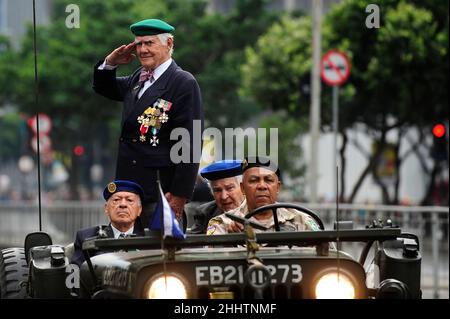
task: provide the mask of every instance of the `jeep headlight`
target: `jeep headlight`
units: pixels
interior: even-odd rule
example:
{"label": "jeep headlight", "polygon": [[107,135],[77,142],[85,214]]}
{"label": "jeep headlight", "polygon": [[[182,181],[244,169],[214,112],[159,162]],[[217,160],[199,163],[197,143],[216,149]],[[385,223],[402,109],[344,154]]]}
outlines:
{"label": "jeep headlight", "polygon": [[144,292],[147,299],[187,299],[187,293],[186,288],[182,280],[175,276],[171,275],[161,275],[153,278],[146,283]]}
{"label": "jeep headlight", "polygon": [[319,278],[316,282],[314,291],[317,299],[355,299],[355,288],[353,283],[347,275],[341,272],[340,271],[339,276],[337,272],[329,272],[319,277]]}

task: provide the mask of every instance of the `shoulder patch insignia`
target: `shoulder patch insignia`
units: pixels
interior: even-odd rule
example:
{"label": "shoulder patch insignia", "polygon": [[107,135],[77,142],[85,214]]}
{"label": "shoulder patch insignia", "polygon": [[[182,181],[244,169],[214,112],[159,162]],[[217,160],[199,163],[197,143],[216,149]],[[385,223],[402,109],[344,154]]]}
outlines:
{"label": "shoulder patch insignia", "polygon": [[216,229],[215,225],[213,224],[214,225],[209,225],[207,228],[206,234],[209,235],[215,234],[214,233]]}
{"label": "shoulder patch insignia", "polygon": [[220,218],[217,218],[220,216],[217,216],[213,218],[209,221],[208,226],[210,226],[218,224],[222,224],[223,222],[224,221]]}

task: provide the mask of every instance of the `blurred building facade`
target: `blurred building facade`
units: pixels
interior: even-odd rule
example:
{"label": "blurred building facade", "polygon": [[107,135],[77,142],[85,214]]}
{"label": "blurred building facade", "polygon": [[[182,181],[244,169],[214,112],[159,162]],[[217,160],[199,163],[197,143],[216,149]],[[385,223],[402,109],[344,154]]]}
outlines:
{"label": "blurred building facade", "polygon": [[[267,9],[273,11],[282,11],[301,10],[307,13],[307,14],[311,14],[312,8],[312,0],[272,0],[267,3]],[[235,6],[236,0],[210,0],[208,8],[211,11],[213,11],[225,13],[229,13],[233,8]],[[342,0],[324,0],[323,3],[323,9],[325,13],[329,8],[336,3],[340,2]]]}
{"label": "blurred building facade", "polygon": [[[19,48],[21,39],[26,31],[28,24],[32,23],[33,17],[33,0],[0,0],[0,34],[10,37],[13,47],[17,49]],[[37,0],[35,5],[36,13],[36,24],[46,24],[50,21],[51,5],[52,0]]]}

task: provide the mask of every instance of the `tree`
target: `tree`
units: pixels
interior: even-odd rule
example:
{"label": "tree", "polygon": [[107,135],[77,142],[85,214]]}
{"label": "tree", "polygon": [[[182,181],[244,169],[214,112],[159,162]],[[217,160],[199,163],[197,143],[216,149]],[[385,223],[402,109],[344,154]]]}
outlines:
{"label": "tree", "polygon": [[301,101],[301,95],[300,86],[302,77],[310,72],[311,66],[311,19],[305,16],[294,20],[288,16],[283,16],[279,23],[275,23],[266,33],[258,39],[255,47],[247,47],[246,52],[246,63],[241,67],[243,80],[242,87],[243,93],[252,96],[263,107],[275,110],[286,110],[293,115],[298,115],[307,110],[309,106],[306,101]]}
{"label": "tree", "polygon": [[[352,72],[348,82],[341,88],[339,121],[341,134],[347,134],[347,130],[357,123],[365,123],[368,133],[373,137],[378,146],[375,153],[369,154],[368,163],[351,192],[349,201],[353,201],[366,176],[372,174],[378,182],[385,196],[384,203],[396,202],[398,198],[391,198],[386,185],[376,176],[377,167],[386,144],[386,136],[391,130],[415,127],[422,128],[438,117],[448,118],[448,111],[447,107],[448,95],[446,88],[448,84],[448,15],[442,13],[445,6],[428,1],[423,6],[417,1],[413,4],[402,1],[383,0],[377,3],[382,10],[381,29],[369,29],[365,27],[367,0],[347,0],[333,7],[325,19],[323,27],[323,52],[334,47],[348,54],[352,62]],[[307,76],[311,65],[310,40],[311,21],[307,17],[295,18],[287,16],[274,25],[258,40],[256,49],[247,49],[247,60],[242,69],[243,75],[243,91],[252,96],[266,107],[275,110],[283,109],[293,116],[307,116],[309,105],[299,89],[303,78]],[[322,130],[328,130],[331,118],[331,90],[324,89],[322,101]],[[345,154],[345,146],[354,142],[345,135],[341,154]],[[393,194],[398,194],[398,182]],[[402,160],[398,157],[397,165],[401,165]],[[345,166],[340,173],[345,174]]]}
{"label": "tree", "polygon": [[15,66],[17,61],[9,39],[5,36],[0,35],[0,87],[2,88],[0,91],[0,103],[3,104],[9,103],[13,95],[14,97],[13,83],[12,79],[16,78],[17,70]]}
{"label": "tree", "polygon": [[207,12],[208,1],[202,0],[181,1],[177,0],[169,0],[155,6],[158,8],[149,14],[146,4],[140,4],[135,7],[139,18],[143,18],[150,16],[162,16],[176,27],[175,34],[175,48],[174,55],[177,63],[197,77],[202,91],[206,127],[211,126],[221,129],[228,127],[234,127],[242,124],[259,110],[258,106],[252,100],[239,96],[238,91],[241,83],[240,66],[245,62],[245,57],[242,53],[246,46],[252,46],[260,35],[264,33],[276,18],[276,14],[268,12],[265,8],[269,0],[237,0],[231,12],[227,15]]}
{"label": "tree", "polygon": [[12,79],[16,78],[15,57],[8,39],[4,36],[0,36],[0,87],[2,88],[0,91],[0,104],[4,105],[0,109],[0,126],[2,133],[0,136],[0,162],[5,162],[17,158],[20,154],[20,148],[17,147],[17,141],[21,139],[26,133],[26,127],[19,114],[8,110],[8,105],[14,95],[13,84]]}
{"label": "tree", "polygon": [[246,62],[242,67],[242,94],[253,97],[262,107],[276,111],[285,111],[271,114],[272,120],[267,119],[262,122],[264,127],[279,127],[279,161],[282,168],[294,178],[301,176],[304,171],[304,167],[298,165],[301,154],[299,141],[295,137],[306,130],[307,126],[302,116],[308,112],[309,104],[307,95],[300,89],[311,68],[310,58],[311,54],[311,19],[305,16],[294,20],[288,16],[283,16],[278,23],[273,24],[266,33],[258,39],[255,47],[247,47],[246,52]]}
{"label": "tree", "polygon": [[[353,88],[354,95],[345,102],[341,109],[340,120],[343,130],[357,122],[366,123],[368,133],[373,136],[378,146],[377,151],[368,158],[368,163],[352,191],[348,201],[353,201],[364,178],[370,173],[382,189],[384,203],[397,203],[401,163],[412,153],[408,150],[402,154],[399,153],[405,132],[412,127],[422,130],[437,118],[448,118],[448,94],[446,88],[448,84],[448,21],[447,10],[440,4],[428,2],[383,1],[378,3],[381,10],[381,27],[377,29],[364,28],[366,0],[352,0],[335,7],[326,18],[329,28],[326,37],[329,47],[339,47],[350,54],[352,59],[352,74],[348,86]],[[386,143],[386,135],[393,129],[397,129],[396,156],[396,173],[393,192],[389,192],[388,187],[377,175],[377,167]],[[418,142],[412,143],[411,150],[416,150]]]}
{"label": "tree", "polygon": [[[87,171],[93,162],[101,162],[105,165],[108,179],[112,177],[114,170],[114,151],[116,147],[117,130],[111,132],[108,128],[114,125],[109,123],[120,121],[120,106],[117,102],[107,101],[93,92],[91,86],[93,65],[113,48],[124,42],[132,39],[127,28],[133,21],[133,17],[122,14],[129,9],[131,2],[124,0],[101,2],[90,0],[84,0],[76,2],[80,9],[80,28],[66,28],[66,1],[58,0],[53,3],[52,23],[47,26],[38,27],[36,31],[38,83],[38,105],[35,104],[34,79],[33,30],[29,28],[17,58],[21,63],[12,92],[11,100],[21,110],[31,115],[39,111],[47,114],[53,119],[52,140],[53,148],[59,157],[68,158],[65,162],[71,172],[70,177],[71,192],[74,198],[78,198],[78,178],[83,172],[77,173],[80,158],[75,157],[72,150],[75,145],[82,144],[87,150],[84,160]],[[119,72],[130,72],[134,66],[122,68]],[[94,145],[97,145],[98,152],[93,152]],[[90,186],[88,178],[86,185]]]}
{"label": "tree", "polygon": [[[304,178],[306,166],[303,159],[303,153],[300,144],[299,133],[302,127],[306,127],[307,123],[305,123],[306,119],[302,118],[297,118],[289,116],[285,111],[281,110],[262,118],[260,123],[261,127],[268,129],[273,128],[278,128],[278,165],[281,171],[283,184],[286,186],[285,188],[290,190],[293,196],[297,198],[304,198],[305,194],[304,191],[306,187],[306,181]],[[271,156],[273,151],[271,150]]]}
{"label": "tree", "polygon": [[[38,111],[46,113],[53,119],[52,140],[56,156],[62,158],[70,171],[71,191],[77,199],[79,180],[84,176],[89,188],[89,166],[99,162],[106,168],[105,180],[114,177],[115,155],[120,127],[120,104],[96,95],[91,89],[93,65],[114,48],[134,39],[128,28],[132,22],[151,17],[161,17],[176,27],[174,57],[177,63],[197,77],[202,89],[207,124],[222,128],[244,122],[256,109],[255,104],[239,96],[237,90],[240,84],[239,66],[244,60],[242,53],[244,47],[252,44],[274,19],[274,15],[264,11],[266,0],[238,0],[234,9],[230,15],[211,14],[207,12],[207,0],[155,0],[150,7],[148,3],[128,0],[115,0],[107,1],[83,0],[77,1],[80,13],[80,28],[67,28],[66,23],[66,10],[67,0],[54,0],[51,24],[39,27],[36,34],[38,54],[37,58],[39,103],[35,106],[33,38],[32,28],[29,27],[20,51],[12,56],[20,62],[21,67],[16,69],[17,63],[11,62],[1,66],[6,76],[10,70],[18,73],[9,78],[0,73],[0,83],[10,84],[10,89],[2,92],[19,110],[31,115]],[[81,158],[73,156],[72,148],[79,144],[85,146],[86,152]],[[134,62],[128,66],[119,68],[118,74],[128,74],[140,64]]]}

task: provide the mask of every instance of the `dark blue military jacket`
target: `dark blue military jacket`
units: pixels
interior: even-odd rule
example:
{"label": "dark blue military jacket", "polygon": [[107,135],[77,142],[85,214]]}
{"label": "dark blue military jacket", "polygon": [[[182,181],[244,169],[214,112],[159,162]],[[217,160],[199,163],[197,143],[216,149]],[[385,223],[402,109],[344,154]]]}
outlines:
{"label": "dark blue military jacket", "polygon": [[[122,124],[116,171],[116,179],[130,180],[136,182],[142,186],[146,194],[145,201],[157,201],[158,197],[156,179],[158,169],[163,191],[189,199],[192,195],[198,170],[202,144],[201,137],[203,130],[203,113],[200,89],[194,77],[189,73],[183,70],[173,61],[169,67],[144,93],[141,98],[137,99],[139,75],[142,67],[136,70],[132,75],[123,77],[116,77],[116,70],[97,70],[102,61],[94,67],[94,80],[93,87],[96,92],[112,100],[123,101]],[[165,112],[168,117],[167,122],[161,123],[156,135],[157,143],[153,137],[151,126],[145,136],[145,141],[141,140],[141,134],[142,123],[137,122],[147,109],[163,104],[171,108]],[[189,140],[183,140],[185,151],[189,152],[189,163],[174,163],[170,157],[170,149],[176,144],[180,146],[179,140],[170,140],[170,133],[176,128],[185,128],[189,134]],[[200,129],[194,132],[193,120],[197,120],[200,125]]]}
{"label": "dark blue military jacket", "polygon": [[224,213],[221,209],[218,208],[217,204],[214,200],[203,204],[196,208],[196,211],[193,217],[194,221],[193,225],[192,225],[190,233],[195,234],[206,234],[207,227],[210,219]]}
{"label": "dark blue military jacket", "polygon": [[[100,238],[99,233],[100,228],[104,229],[103,230],[103,238],[114,238],[114,234],[112,229],[110,225],[106,226],[96,226],[83,229],[77,232],[76,237],[74,244],[74,252],[70,262],[76,264],[80,267],[85,260],[82,250],[82,245],[85,240],[89,238],[96,237]],[[144,232],[141,227],[135,225],[133,232],[136,236],[144,236]],[[105,252],[92,251],[90,254],[91,257]]]}

